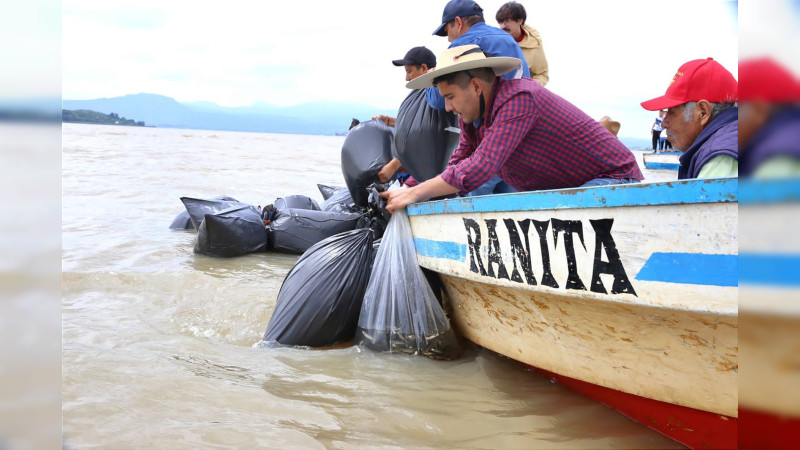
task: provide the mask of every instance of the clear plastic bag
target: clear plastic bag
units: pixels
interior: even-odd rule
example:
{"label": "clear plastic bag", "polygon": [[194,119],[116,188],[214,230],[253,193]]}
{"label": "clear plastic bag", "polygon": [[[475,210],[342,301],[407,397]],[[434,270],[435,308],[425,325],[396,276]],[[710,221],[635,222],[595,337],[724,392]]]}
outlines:
{"label": "clear plastic bag", "polygon": [[355,340],[356,344],[376,351],[418,354],[435,359],[457,359],[461,352],[457,339],[442,308],[417,262],[412,232],[405,209],[392,214],[377,254],[361,308]]}

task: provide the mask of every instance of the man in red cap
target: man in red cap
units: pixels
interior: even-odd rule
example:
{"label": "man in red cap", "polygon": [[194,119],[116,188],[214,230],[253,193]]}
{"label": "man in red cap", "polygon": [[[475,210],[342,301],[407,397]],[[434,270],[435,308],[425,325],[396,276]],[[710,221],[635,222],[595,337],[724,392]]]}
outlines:
{"label": "man in red cap", "polygon": [[675,149],[685,152],[680,157],[679,179],[738,176],[738,83],[730,72],[711,58],[688,61],[679,68],[664,95],[641,103],[642,108],[652,111],[667,109],[667,113],[662,123],[662,127],[667,130],[667,138]]}

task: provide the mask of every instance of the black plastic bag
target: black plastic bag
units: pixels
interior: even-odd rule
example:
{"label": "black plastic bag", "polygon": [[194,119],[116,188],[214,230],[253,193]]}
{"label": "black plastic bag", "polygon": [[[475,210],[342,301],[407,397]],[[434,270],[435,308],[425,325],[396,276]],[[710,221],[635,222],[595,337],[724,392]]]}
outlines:
{"label": "black plastic bag", "polygon": [[206,214],[200,225],[194,248],[195,253],[218,257],[233,257],[266,250],[267,244],[267,231],[262,221],[260,211],[252,205],[237,206],[215,214]]}
{"label": "black plastic bag", "polygon": [[317,184],[317,186],[324,200],[328,200],[331,196],[335,194],[342,189],[348,189],[345,187],[340,187]]}
{"label": "black plastic bag", "polygon": [[280,211],[291,209],[299,209],[319,211],[320,207],[314,199],[303,195],[291,195],[286,197],[276,199],[273,204],[274,208]]}
{"label": "black plastic bag", "polygon": [[324,211],[346,213],[359,212],[362,208],[356,206],[354,201],[347,188],[341,188],[328,197],[320,206],[320,210]]}
{"label": "black plastic bag", "polygon": [[276,251],[295,254],[301,254],[320,241],[336,234],[355,229],[360,215],[356,213],[344,213],[295,209],[287,209],[279,212],[277,216],[267,225],[269,248]]}
{"label": "black plastic bag", "polygon": [[458,132],[447,131],[447,128],[458,130],[458,121],[456,116],[452,113],[431,108],[426,101],[424,88],[410,92],[399,108],[396,122],[395,145],[396,156],[407,172],[420,182],[433,178],[443,172],[459,140]]}
{"label": "black plastic bag", "polygon": [[354,337],[365,289],[370,275],[371,262],[373,258],[373,242],[368,228],[337,234],[314,245],[300,257],[286,277],[279,292],[274,311],[262,340],[277,342],[284,345],[323,347],[349,341]]}
{"label": "black plastic bag", "polygon": [[418,354],[435,359],[457,359],[461,353],[460,347],[443,309],[431,288],[416,260],[416,252],[407,215],[404,209],[393,213],[378,250],[360,313],[355,340],[356,344],[378,351]]}
{"label": "black plastic bag", "polygon": [[349,191],[356,205],[363,207],[368,207],[367,199],[368,195],[366,188],[374,182],[378,181],[377,174],[384,165],[391,161],[393,157],[392,153],[394,144],[394,131],[381,120],[374,119],[359,124],[350,131],[342,147],[341,160],[342,171]]}
{"label": "black plastic bag", "polygon": [[211,200],[186,197],[181,197],[180,199],[184,205],[190,217],[195,229],[199,229],[201,223],[206,214],[215,214],[234,207],[248,206],[247,204],[239,202],[229,197],[219,197]]}
{"label": "black plastic bag", "polygon": [[195,230],[194,224],[192,222],[191,218],[188,213],[188,211],[184,210],[177,215],[173,220],[168,229],[176,229]]}

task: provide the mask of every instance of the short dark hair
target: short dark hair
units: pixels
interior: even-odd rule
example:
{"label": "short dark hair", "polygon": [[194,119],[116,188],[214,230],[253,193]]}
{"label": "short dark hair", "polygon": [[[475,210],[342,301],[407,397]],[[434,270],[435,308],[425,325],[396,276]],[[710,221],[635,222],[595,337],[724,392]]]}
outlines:
{"label": "short dark hair", "polygon": [[474,68],[472,69],[459,71],[447,74],[434,78],[433,82],[433,86],[437,86],[439,82],[445,81],[450,84],[455,84],[464,89],[468,86],[469,82],[472,78],[477,78],[490,83],[495,79],[496,75],[492,69],[488,68]]}
{"label": "short dark hair", "polygon": [[522,20],[524,25],[526,18],[526,11],[523,5],[515,1],[511,1],[504,4],[499,8],[496,14],[496,20],[499,24],[509,19],[514,20]]}
{"label": "short dark hair", "polygon": [[471,27],[477,23],[484,22],[485,22],[484,17],[481,15],[470,15],[472,16],[467,16],[462,18],[462,19],[467,26]]}

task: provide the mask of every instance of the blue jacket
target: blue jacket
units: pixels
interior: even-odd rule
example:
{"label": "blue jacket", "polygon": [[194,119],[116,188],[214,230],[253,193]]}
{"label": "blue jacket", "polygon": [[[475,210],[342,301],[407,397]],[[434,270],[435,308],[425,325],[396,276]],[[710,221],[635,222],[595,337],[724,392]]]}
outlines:
{"label": "blue jacket", "polygon": [[[515,57],[521,60],[522,64],[522,77],[530,77],[529,69],[524,55],[520,47],[510,34],[498,28],[488,25],[484,22],[480,22],[471,26],[469,30],[464,34],[455,39],[448,48],[465,45],[478,45],[484,51],[494,56],[502,56]],[[426,89],[426,98],[431,107],[438,110],[445,110],[445,100],[439,93],[437,87],[432,87]],[[503,75],[503,78],[508,79],[519,78],[516,70]]]}
{"label": "blue jacket", "polygon": [[688,149],[681,155],[678,179],[697,178],[702,167],[714,157],[724,155],[730,156],[738,160],[738,107],[731,107],[721,113],[709,124],[703,130]]}
{"label": "blue jacket", "polygon": [[779,156],[791,156],[800,160],[800,106],[789,106],[784,109],[766,123],[746,145],[741,151],[742,155],[740,162],[740,176],[751,176],[761,164],[772,157]]}

